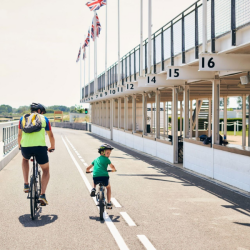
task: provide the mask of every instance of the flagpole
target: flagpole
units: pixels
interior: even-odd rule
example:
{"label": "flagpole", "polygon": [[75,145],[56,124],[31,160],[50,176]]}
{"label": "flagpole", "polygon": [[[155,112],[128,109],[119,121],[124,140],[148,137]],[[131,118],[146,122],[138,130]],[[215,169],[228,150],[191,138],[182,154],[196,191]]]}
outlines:
{"label": "flagpole", "polygon": [[140,23],[140,75],[142,78],[143,74],[143,0],[141,0],[140,13],[140,20],[141,18]]}
{"label": "flagpole", "polygon": [[152,53],[152,42],[151,38],[152,34],[151,28],[152,24],[152,4],[151,0],[148,0],[148,69],[147,73],[150,74],[151,74],[151,63],[152,59],[151,61]]}
{"label": "flagpole", "polygon": [[[91,39],[90,38],[89,45],[89,62],[88,71],[89,69],[88,76],[89,80],[88,93],[88,97],[90,97],[90,43]],[[89,28],[90,33],[91,31],[91,29]]]}
{"label": "flagpole", "polygon": [[106,0],[106,24],[105,39],[105,90],[109,89],[108,88],[108,82],[107,67],[107,4],[108,0]]}
{"label": "flagpole", "polygon": [[118,84],[116,85],[120,86],[120,77],[121,79],[120,74],[120,0],[118,0],[118,78],[117,82]]}
{"label": "flagpole", "polygon": [[[86,93],[85,92],[85,85],[86,87],[85,83],[86,77],[85,71],[86,73],[85,69],[86,63],[86,56],[85,52],[86,54],[85,50],[85,46],[84,49],[84,58],[85,56],[84,61],[84,97],[83,95],[82,99],[85,98]],[[84,42],[86,40],[86,36],[84,36]]]}
{"label": "flagpole", "polygon": [[94,11],[94,93],[98,92],[97,91],[97,41],[96,30],[97,32],[96,27],[97,29],[96,24],[96,11]]}
{"label": "flagpole", "polygon": [[[82,72],[81,61],[81,52],[80,55],[80,101],[81,103],[82,95],[82,77],[81,70]],[[80,44],[80,52],[81,50],[81,42]]]}

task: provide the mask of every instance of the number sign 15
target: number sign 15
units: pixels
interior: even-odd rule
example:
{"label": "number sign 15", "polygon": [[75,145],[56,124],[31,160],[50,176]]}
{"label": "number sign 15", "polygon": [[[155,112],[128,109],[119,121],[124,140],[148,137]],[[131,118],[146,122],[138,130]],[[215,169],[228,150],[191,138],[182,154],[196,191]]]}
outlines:
{"label": "number sign 15", "polygon": [[[179,77],[179,69],[174,69],[174,73],[173,77],[177,77],[175,78]],[[172,75],[172,70],[170,67],[169,72],[169,76],[171,79]]]}

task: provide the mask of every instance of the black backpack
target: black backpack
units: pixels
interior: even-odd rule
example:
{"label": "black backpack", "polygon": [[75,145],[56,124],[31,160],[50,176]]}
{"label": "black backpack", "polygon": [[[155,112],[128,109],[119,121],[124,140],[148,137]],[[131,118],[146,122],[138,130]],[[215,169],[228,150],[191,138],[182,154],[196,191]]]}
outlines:
{"label": "black backpack", "polygon": [[25,114],[23,117],[22,121],[20,125],[21,128],[25,133],[29,133],[38,132],[42,129],[42,123],[41,116],[37,113],[32,113],[30,114]]}

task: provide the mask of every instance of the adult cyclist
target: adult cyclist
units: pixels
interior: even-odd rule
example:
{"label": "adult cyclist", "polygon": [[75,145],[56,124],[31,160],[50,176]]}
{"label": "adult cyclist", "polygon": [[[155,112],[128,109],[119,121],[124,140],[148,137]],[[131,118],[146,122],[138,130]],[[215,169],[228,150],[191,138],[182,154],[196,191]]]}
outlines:
{"label": "adult cyclist", "polygon": [[[45,108],[42,104],[38,103],[32,103],[30,107],[31,111],[31,114],[24,115],[19,121],[18,140],[18,144],[23,156],[22,162],[22,166],[24,181],[24,192],[27,193],[29,192],[29,184],[28,180],[29,170],[29,160],[33,154],[36,158],[36,160],[42,169],[43,173],[41,181],[42,186],[41,193],[39,198],[39,202],[44,205],[48,205],[45,194],[46,189],[50,178],[49,167],[48,151],[52,153],[55,149],[55,140],[52,132],[50,123],[47,117],[43,116],[46,112]],[[23,131],[24,126],[29,127],[35,124],[36,120],[34,119],[38,119],[40,127],[40,130],[37,132],[26,133]],[[51,145],[49,149],[46,145],[45,136],[45,130],[47,132]]]}

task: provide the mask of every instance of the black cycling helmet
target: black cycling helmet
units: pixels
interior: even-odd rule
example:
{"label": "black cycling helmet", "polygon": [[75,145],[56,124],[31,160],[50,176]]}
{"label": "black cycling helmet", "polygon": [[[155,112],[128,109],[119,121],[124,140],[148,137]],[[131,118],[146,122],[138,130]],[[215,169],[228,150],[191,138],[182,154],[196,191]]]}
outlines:
{"label": "black cycling helmet", "polygon": [[100,152],[107,150],[107,149],[112,150],[114,149],[111,145],[107,144],[103,144],[99,147],[98,152],[100,154],[102,153]]}
{"label": "black cycling helmet", "polygon": [[46,113],[46,109],[45,108],[42,104],[38,103],[32,103],[30,106],[31,111],[37,111],[39,108],[41,111],[41,113],[45,114]]}

